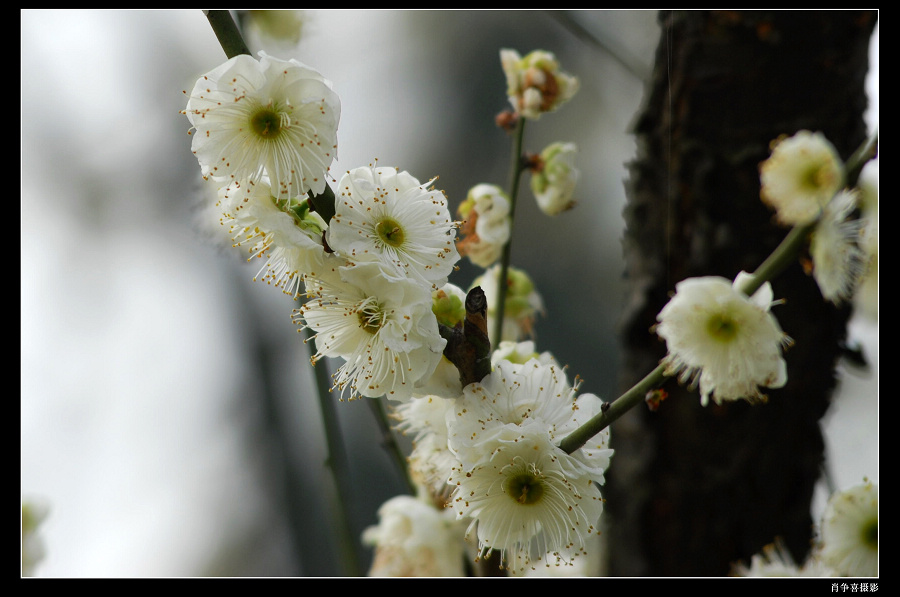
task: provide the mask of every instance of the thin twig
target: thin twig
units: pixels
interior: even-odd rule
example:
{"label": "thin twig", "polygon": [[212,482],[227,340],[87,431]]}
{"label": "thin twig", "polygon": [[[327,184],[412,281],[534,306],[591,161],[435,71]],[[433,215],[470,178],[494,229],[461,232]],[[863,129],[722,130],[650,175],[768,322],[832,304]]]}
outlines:
{"label": "thin twig", "polygon": [[229,59],[241,54],[252,55],[230,13],[228,10],[203,10],[216,36],[226,55]]}
{"label": "thin twig", "polygon": [[[633,407],[643,402],[647,392],[659,386],[665,380],[664,365],[659,365],[651,373],[614,401],[604,410],[563,439],[559,445],[562,450],[570,454],[581,447],[594,436]],[[815,223],[794,227],[780,244],[754,273],[752,278],[742,289],[746,294],[751,295],[766,282],[772,279],[783,270],[786,265],[796,259],[807,237],[814,227]],[[877,140],[877,132],[860,146],[848,160],[846,166],[848,187],[856,184],[860,172],[865,163],[875,155]]]}
{"label": "thin twig", "polygon": [[417,494],[417,488],[410,474],[407,461],[401,450],[391,429],[386,410],[382,398],[366,398],[367,403],[372,411],[380,430],[382,437],[382,445],[394,462],[403,477],[408,489],[409,493],[414,496]]}
{"label": "thin twig", "polygon": [[494,321],[492,343],[494,348],[498,347],[502,339],[503,320],[505,316],[505,305],[508,288],[508,274],[510,266],[512,235],[516,202],[523,165],[522,152],[525,123],[525,118],[519,114],[514,135],[510,171],[510,184],[509,201],[510,237],[504,246],[501,258],[501,267],[498,280],[498,290],[497,305],[495,311],[496,321]]}

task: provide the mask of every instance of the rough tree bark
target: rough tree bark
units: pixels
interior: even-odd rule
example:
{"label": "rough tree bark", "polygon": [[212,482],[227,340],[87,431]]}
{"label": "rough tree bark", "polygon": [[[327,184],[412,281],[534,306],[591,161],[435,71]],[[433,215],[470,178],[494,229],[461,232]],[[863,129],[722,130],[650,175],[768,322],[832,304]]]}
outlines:
{"label": "rough tree bark", "polygon": [[[623,324],[623,391],[649,372],[665,353],[665,345],[648,332],[677,281],[693,276],[718,275],[733,279],[740,270],[753,271],[788,232],[773,224],[771,211],[760,202],[758,164],[767,157],[772,139],[804,129],[823,132],[845,160],[868,134],[863,119],[869,40],[878,15],[873,11],[804,12],[782,11],[691,11],[661,13],[662,35],[645,105],[636,123],[638,155],[630,167],[624,248],[630,296]],[[753,406],[743,401],[701,408],[698,393],[686,391],[670,379],[664,387],[670,393],[657,412],[636,408],[614,426],[611,437],[617,454],[607,482],[611,574],[633,576],[720,576],[780,536],[798,561],[805,559],[812,535],[811,499],[823,460],[824,445],[819,422],[828,407],[849,310],[826,303],[798,261],[773,282],[776,297],[788,300],[772,311],[795,344],[786,354],[789,382],[783,389],[769,391],[769,403]]]}

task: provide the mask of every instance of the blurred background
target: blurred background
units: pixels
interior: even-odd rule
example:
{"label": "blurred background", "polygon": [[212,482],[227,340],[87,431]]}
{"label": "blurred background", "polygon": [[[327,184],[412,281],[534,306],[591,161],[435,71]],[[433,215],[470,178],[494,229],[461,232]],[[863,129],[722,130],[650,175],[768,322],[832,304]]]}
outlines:
{"label": "blurred background", "polygon": [[[49,509],[38,531],[46,553],[34,575],[49,577],[341,575],[329,507],[337,500],[323,464],[326,453],[307,350],[290,319],[293,301],[275,289],[251,280],[259,269],[226,243],[190,147],[184,95],[198,77],[226,59],[202,11],[23,11],[21,15],[22,160],[21,243],[21,498]],[[525,147],[534,153],[555,140],[577,143],[581,173],[574,209],[552,219],[540,213],[523,177],[513,241],[512,265],[526,269],[543,297],[546,314],[536,322],[536,342],[584,380],[581,390],[615,399],[618,318],[623,299],[621,239],[625,165],[635,154],[629,126],[640,105],[660,34],[655,11],[405,11],[316,10],[280,13],[277,23],[300,25],[298,41],[270,39],[244,19],[250,50],[302,60],[331,80],[343,103],[335,174],[364,164],[395,166],[447,192],[452,212],[478,182],[507,185],[510,139],[494,125],[494,116],[508,107],[498,50],[549,50],[582,85],[569,104],[526,128]],[[869,358],[869,371],[846,368],[827,427],[832,475],[839,488],[878,477],[878,323],[859,319],[850,328]],[[383,449],[369,407],[361,400],[336,404],[353,477],[349,524],[356,537],[377,521],[376,509],[404,489],[403,481]],[[869,123],[878,126],[877,28],[872,44]],[[482,272],[464,260],[450,281],[465,288]],[[366,569],[372,552],[358,545],[360,564]],[[825,487],[813,508],[823,507]]]}

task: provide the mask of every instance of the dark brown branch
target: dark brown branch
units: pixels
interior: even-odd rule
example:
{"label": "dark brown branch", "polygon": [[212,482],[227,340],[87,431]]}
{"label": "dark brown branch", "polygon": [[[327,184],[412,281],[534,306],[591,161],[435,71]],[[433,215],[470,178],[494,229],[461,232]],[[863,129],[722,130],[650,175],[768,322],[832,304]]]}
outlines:
{"label": "dark brown branch", "polygon": [[454,327],[440,325],[440,334],[448,341],[443,353],[459,370],[461,383],[463,387],[471,383],[479,382],[491,372],[490,353],[491,346],[487,330],[487,300],[481,287],[476,287],[469,291],[465,303],[466,315],[465,320]]}

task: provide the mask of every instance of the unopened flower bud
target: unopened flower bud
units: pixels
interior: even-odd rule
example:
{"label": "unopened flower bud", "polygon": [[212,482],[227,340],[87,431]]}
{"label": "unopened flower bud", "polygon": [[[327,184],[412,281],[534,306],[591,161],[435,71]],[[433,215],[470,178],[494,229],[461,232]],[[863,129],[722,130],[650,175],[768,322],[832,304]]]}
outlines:
{"label": "unopened flower bud", "polygon": [[577,150],[576,144],[557,142],[545,148],[541,153],[537,161],[536,167],[532,170],[531,187],[540,208],[547,215],[556,215],[573,207],[575,202],[572,198],[580,172],[574,165],[574,161]]}
{"label": "unopened flower bud", "polygon": [[559,64],[552,53],[541,50],[535,50],[522,58],[515,50],[502,49],[500,53],[502,66],[507,80],[507,92],[510,102],[517,113],[526,118],[537,120],[542,113],[554,111],[573,96],[579,88],[578,78],[559,71]]}
{"label": "unopened flower bud", "polygon": [[457,250],[461,256],[467,256],[476,265],[486,268],[498,260],[505,245],[509,240],[511,232],[510,201],[503,191],[496,185],[480,184],[470,189],[466,199],[459,206],[457,213],[464,221],[459,231],[462,239],[457,242]]}

